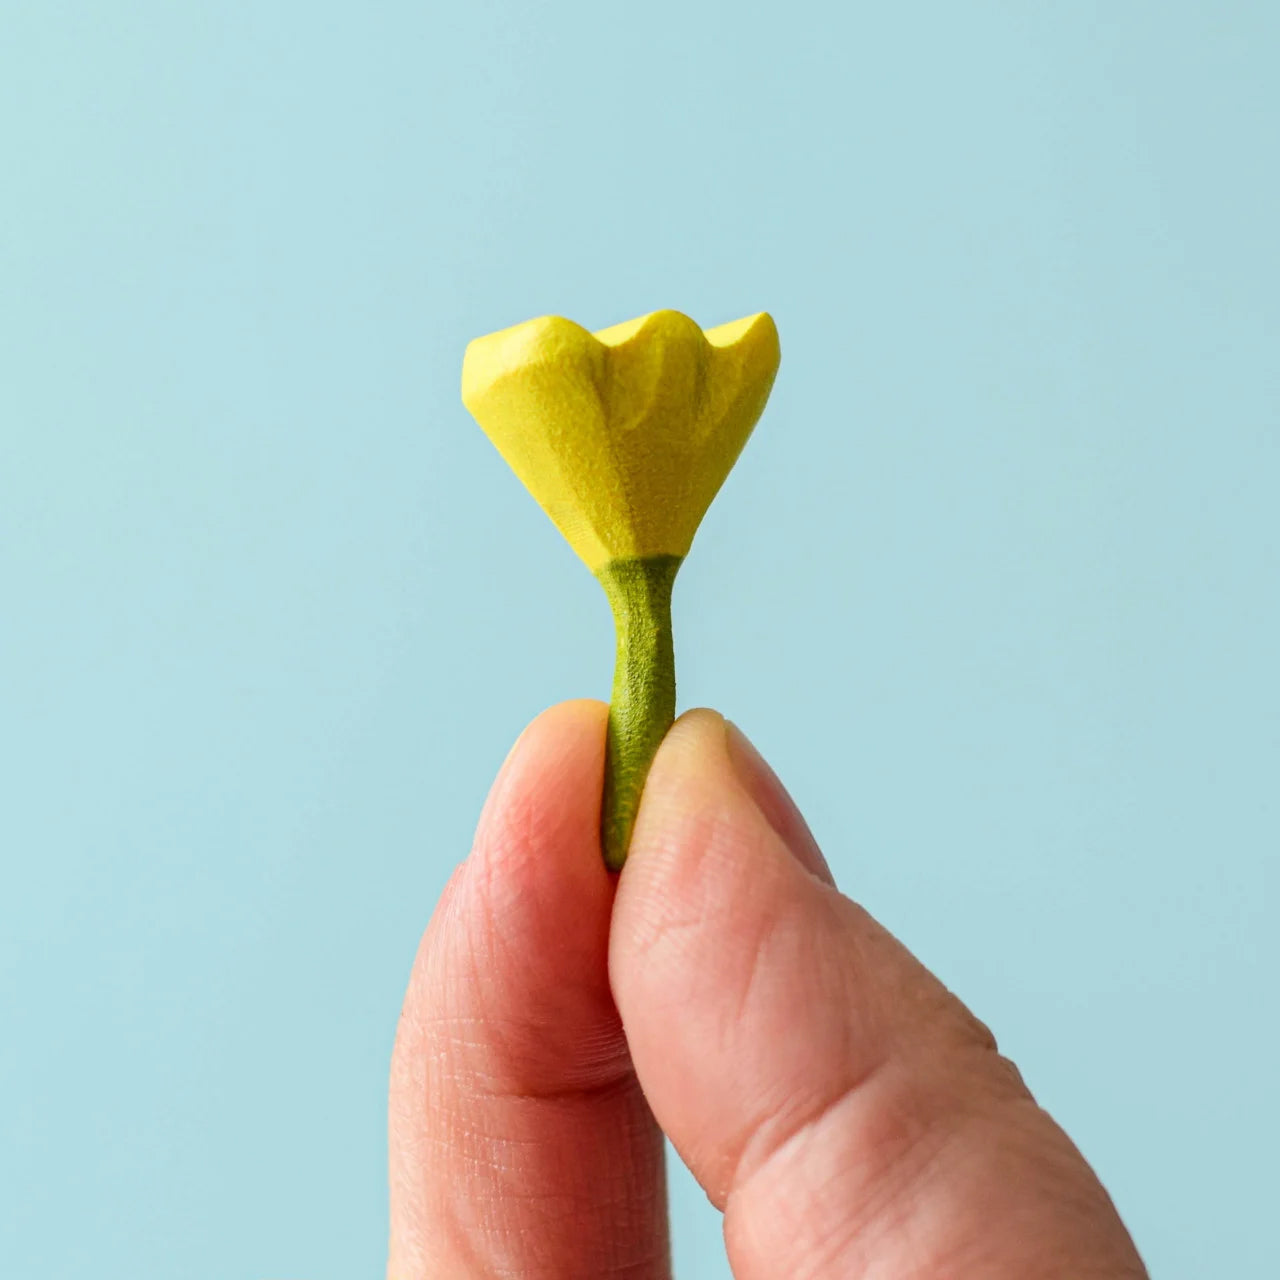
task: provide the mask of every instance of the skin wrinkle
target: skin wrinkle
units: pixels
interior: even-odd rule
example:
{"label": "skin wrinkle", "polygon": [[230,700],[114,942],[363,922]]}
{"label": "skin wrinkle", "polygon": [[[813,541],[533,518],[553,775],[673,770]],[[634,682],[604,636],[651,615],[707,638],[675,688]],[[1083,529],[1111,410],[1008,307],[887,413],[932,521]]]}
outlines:
{"label": "skin wrinkle", "polygon": [[[879,1055],[861,1065],[858,1073],[850,1076],[827,1101],[817,1100],[811,1108],[791,1118],[789,1127],[780,1134],[762,1126],[742,1153],[733,1175],[733,1189],[758,1176],[762,1167],[784,1155],[787,1146],[799,1146],[809,1140],[848,1103],[856,1101],[855,1094],[871,1092],[885,1070],[904,1069],[904,1061],[891,1050],[892,1038],[882,1031],[861,1036],[864,1042],[881,1042],[885,1046]],[[954,1068],[956,1053],[962,1051],[971,1036],[979,1042],[975,1045],[985,1058],[995,1059],[995,1041],[984,1024],[969,1015],[951,1033],[955,1040],[941,1056]],[[858,1051],[851,1045],[843,1060],[853,1062],[865,1056],[865,1047]],[[947,1012],[969,1012],[947,1000]],[[928,1134],[914,1134],[909,1141],[911,1147]],[[846,996],[845,1009],[855,1007],[851,999]],[[914,1105],[912,1114],[919,1114],[920,1106]],[[952,1038],[938,1034],[939,1040]]]}
{"label": "skin wrinkle", "polygon": [[[1025,1185],[1029,1171],[1033,1182],[1047,1184],[1027,1205],[1028,1237],[1038,1248],[1044,1237],[1043,1203],[1056,1203],[1058,1215],[1071,1207],[1082,1226],[1096,1219],[1104,1192],[1088,1173],[1069,1142],[1031,1098],[1000,1098],[1007,1086],[1003,1081],[983,1105],[966,1105],[973,1094],[954,1081],[923,1088],[939,1097],[935,1104],[919,1104],[920,1086],[882,1074],[875,1083],[852,1093],[821,1124],[849,1131],[827,1139],[827,1149],[845,1153],[834,1177],[852,1181],[838,1205],[822,1205],[820,1194],[802,1185],[824,1140],[813,1127],[784,1147],[732,1198],[725,1228],[732,1252],[778,1257],[777,1238],[769,1245],[769,1229],[753,1230],[762,1219],[751,1207],[758,1199],[770,1206],[770,1225],[781,1217],[801,1224],[835,1218],[846,1236],[845,1253],[832,1261],[826,1275],[893,1278],[988,1274],[993,1264],[1007,1275],[1007,1259],[972,1258],[962,1267],[948,1262],[984,1249],[992,1239],[987,1222],[963,1226],[973,1207],[955,1190],[973,1184],[974,1176],[997,1187]],[[959,1200],[961,1227],[932,1225],[949,1198]],[[886,1147],[882,1130],[887,1114],[901,1117],[905,1133]],[[1058,1136],[1063,1159],[1045,1165],[1046,1129]],[[794,1262],[798,1275],[824,1275],[806,1252]],[[885,1087],[904,1099],[895,1105],[867,1095]],[[861,1167],[847,1158],[859,1150],[873,1155]],[[883,1273],[874,1263],[879,1256],[896,1260]],[[909,1268],[903,1262],[913,1243],[919,1258]],[[787,1237],[790,1247],[811,1250],[816,1246]],[[789,1193],[800,1200],[792,1212],[785,1209]],[[997,1234],[991,1247],[1002,1249],[1008,1242]],[[796,1149],[807,1143],[812,1152]],[[754,1274],[744,1266],[742,1277]]]}
{"label": "skin wrinkle", "polygon": [[[787,1256],[787,1274],[798,1279],[850,1275],[848,1267],[838,1265],[858,1231],[858,1218],[844,1211],[852,1198],[841,1192],[848,1175],[842,1164],[828,1170],[821,1180],[810,1185],[798,1185],[781,1178],[770,1179],[774,1187],[760,1187],[769,1209],[767,1214],[752,1212],[748,1192],[731,1200],[725,1223],[726,1244],[739,1276],[746,1277],[755,1273],[748,1260]],[[812,1165],[805,1171],[812,1177]]]}
{"label": "skin wrinkle", "polygon": [[[767,1105],[743,1113],[751,1118],[749,1124],[728,1146],[728,1167],[723,1176],[720,1204],[724,1208],[738,1186],[751,1178],[759,1167],[767,1162],[775,1152],[807,1129],[820,1125],[825,1115],[850,1093],[872,1078],[886,1063],[883,1057],[868,1058],[865,1049],[856,1050],[851,1044],[846,1051],[838,1054],[840,1062],[848,1066],[848,1071],[836,1074],[807,1101],[793,1093],[780,1108],[776,1099],[770,1098]],[[753,974],[771,974],[784,961],[760,951],[750,968]],[[780,921],[763,926],[774,941],[784,929]],[[746,1026],[744,1006],[734,1022]],[[757,988],[760,982],[770,980],[757,977],[753,980]],[[769,996],[770,1003],[776,1003],[777,997]],[[755,1021],[772,1022],[766,1017]]]}
{"label": "skin wrinkle", "polygon": [[[696,944],[700,935],[708,926],[707,914],[717,911],[714,901],[704,901],[702,895],[694,902],[659,890],[650,896],[655,909],[643,918],[641,927],[630,941],[634,948],[636,965],[640,967],[653,963],[655,953],[669,949],[682,959],[688,950],[684,939],[691,939]],[[707,817],[701,816],[690,821],[691,844],[699,848],[711,842],[711,837],[704,834],[704,829],[711,823]]]}
{"label": "skin wrinkle", "polygon": [[455,1057],[461,1050],[473,1054],[476,1060],[465,1068],[475,1086],[487,1095],[497,1097],[553,1098],[561,1096],[587,1096],[610,1092],[633,1077],[630,1054],[617,1017],[604,1020],[598,1028],[584,1029],[574,1040],[574,1059],[566,1062],[554,1040],[556,1028],[554,1017],[540,1020],[443,1014],[432,1015],[422,1027],[422,1037],[434,1041],[445,1039]]}
{"label": "skin wrinkle", "polygon": [[[918,1187],[912,1216],[901,1212],[898,1239],[914,1247],[909,1268],[887,1270],[877,1258],[887,1254],[882,1242],[892,1238],[888,1225],[882,1225],[880,1249],[874,1239],[864,1242],[865,1274],[874,1280],[895,1280],[902,1274],[921,1280],[942,1274],[983,1275],[997,1267],[1002,1275],[1033,1274],[1047,1278],[1104,1275],[1113,1280],[1143,1272],[1117,1271],[1114,1256],[1090,1266],[1076,1239],[1088,1240],[1090,1222],[1096,1222],[1097,1203],[1081,1211],[1077,1189],[1090,1179],[1082,1162],[1048,1168],[1043,1160],[1045,1133],[1025,1131],[1006,1114],[996,1118],[974,1114],[969,1121],[984,1140],[956,1143],[955,1157],[960,1166],[948,1176],[936,1170],[931,1181]],[[980,1204],[962,1190],[971,1185],[984,1186],[1003,1201],[1001,1212],[1002,1233],[993,1233]],[[1045,1270],[1050,1253],[1072,1258],[1067,1270]],[[1045,1205],[1055,1206],[1050,1221],[1046,1221]],[[1017,1149],[1031,1138],[1029,1150]]]}
{"label": "skin wrinkle", "polygon": [[[436,1086],[446,1095],[457,1092],[516,1105],[523,1103],[575,1103],[624,1098],[639,1093],[619,1024],[606,1032],[612,1053],[607,1061],[590,1064],[591,1083],[557,1085],[530,1078],[530,1056],[527,1040],[537,1028],[525,1020],[473,1016],[439,1015],[428,1020],[421,1029],[428,1042],[449,1046],[441,1056],[441,1069],[434,1072]],[[459,1062],[459,1051],[476,1059],[466,1064]]]}
{"label": "skin wrinkle", "polygon": [[[727,1208],[726,1233],[736,1230],[735,1204],[752,1203],[754,1184],[788,1185],[787,1168],[805,1163],[795,1153],[818,1148],[829,1129],[837,1132],[827,1140],[848,1153],[863,1152],[861,1163],[868,1166],[840,1217],[850,1239],[863,1234],[897,1205],[909,1204],[911,1184],[925,1179],[956,1140],[957,1133],[973,1119],[973,1112],[960,1105],[966,1095],[951,1082],[940,1090],[946,1102],[922,1103],[931,1086],[913,1079],[911,1057],[887,1050],[829,1101],[779,1138],[773,1134],[764,1142],[762,1128],[753,1137],[764,1149],[740,1160]],[[952,1017],[933,1038],[947,1044],[939,1059],[954,1069],[957,1058],[968,1054],[981,1059],[981,1069],[970,1068],[965,1076],[985,1074],[989,1064],[999,1060],[990,1031],[973,1016],[955,1017],[968,1012],[943,989],[945,998],[937,1002]],[[839,1134],[849,1124],[847,1112],[860,1109],[865,1113],[858,1133]],[[1009,1091],[1009,1076],[1003,1073],[998,1078],[1001,1094]],[[796,1215],[798,1221],[816,1220],[801,1209]],[[859,1213],[849,1211],[856,1201]],[[846,1175],[857,1166],[846,1166]]]}
{"label": "skin wrinkle", "polygon": [[588,1085],[516,1085],[474,1067],[454,1067],[442,1065],[434,1074],[437,1083],[449,1090],[465,1090],[473,1092],[479,1099],[498,1102],[521,1103],[574,1103],[618,1100],[637,1092],[638,1084],[629,1070],[620,1072],[612,1079]]}
{"label": "skin wrinkle", "polygon": [[778,935],[783,927],[780,921],[761,916],[754,924],[750,936],[745,940],[744,951],[750,954],[750,960],[743,968],[740,979],[732,988],[724,989],[720,1033],[721,1052],[732,1042],[733,1032],[738,1026],[747,1022],[753,1002],[769,1002],[769,992],[761,993],[761,987],[769,982],[768,962],[772,951],[777,949]]}
{"label": "skin wrinkle", "polygon": [[[724,879],[735,875],[743,860],[740,825],[731,813],[705,809],[693,799],[674,820],[667,819],[655,838],[647,839],[646,859],[652,866],[645,889],[650,907],[641,918],[641,927],[628,938],[641,963],[651,962],[655,953],[669,948],[679,960],[692,961],[685,939],[697,945],[704,937],[735,926],[731,901],[726,901],[720,891]],[[680,892],[674,892],[655,872],[664,864],[681,866]],[[636,841],[642,838],[638,821]]]}
{"label": "skin wrinkle", "polygon": [[[791,1147],[805,1145],[853,1098],[876,1080],[879,1075],[890,1067],[892,1061],[885,1056],[872,1061],[867,1069],[852,1076],[831,1096],[821,1099],[784,1130],[768,1135],[767,1142],[759,1142],[763,1126],[750,1136],[740,1152],[729,1178],[729,1189],[726,1198],[726,1213],[734,1197],[742,1195],[753,1182],[768,1175],[770,1167],[777,1158],[786,1155]],[[753,1139],[764,1149],[753,1150]]]}
{"label": "skin wrinkle", "polygon": [[[495,1185],[491,1176],[480,1180],[468,1195],[469,1207],[485,1225],[485,1230],[503,1241],[510,1235],[511,1200],[518,1199],[528,1208],[534,1208],[539,1223],[552,1224],[598,1212],[601,1198],[596,1183],[583,1182],[568,1190],[550,1193],[537,1184],[529,1185],[522,1156],[538,1149],[538,1142],[515,1140],[508,1133],[456,1129],[440,1145],[452,1161],[460,1154],[479,1173],[498,1176],[499,1185]],[[624,1200],[633,1206],[640,1201],[634,1173],[620,1170],[616,1190],[607,1200]],[[521,1214],[519,1233],[540,1229],[529,1224],[529,1214]],[[470,1156],[473,1147],[483,1152],[483,1156]]]}
{"label": "skin wrinkle", "polygon": [[[839,1217],[847,1228],[844,1250],[860,1254],[874,1254],[872,1239],[909,1231],[922,1195],[920,1190],[961,1147],[973,1114],[942,1103],[920,1103],[921,1086],[890,1068],[868,1087],[851,1093],[841,1108],[827,1115],[827,1127],[847,1130],[828,1139],[833,1149],[844,1154],[836,1173],[847,1193]],[[792,1177],[783,1161],[779,1161],[777,1181]],[[806,1162],[803,1150],[794,1152],[792,1163],[803,1166]],[[807,1135],[811,1148],[820,1141],[817,1129]],[[888,1092],[889,1100],[876,1100],[876,1092]],[[862,1159],[849,1159],[859,1151]]]}

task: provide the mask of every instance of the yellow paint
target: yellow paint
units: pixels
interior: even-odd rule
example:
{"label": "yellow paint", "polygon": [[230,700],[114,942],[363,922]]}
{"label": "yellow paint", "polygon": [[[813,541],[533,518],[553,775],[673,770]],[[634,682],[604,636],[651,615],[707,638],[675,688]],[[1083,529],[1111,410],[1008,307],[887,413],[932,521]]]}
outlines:
{"label": "yellow paint", "polygon": [[663,310],[594,334],[559,316],[539,318],[473,341],[464,354],[462,400],[516,473],[593,573],[617,557],[686,556],[698,525],[743,448],[767,401],[780,360],[778,334],[771,317],[763,313],[705,331],[679,311]]}

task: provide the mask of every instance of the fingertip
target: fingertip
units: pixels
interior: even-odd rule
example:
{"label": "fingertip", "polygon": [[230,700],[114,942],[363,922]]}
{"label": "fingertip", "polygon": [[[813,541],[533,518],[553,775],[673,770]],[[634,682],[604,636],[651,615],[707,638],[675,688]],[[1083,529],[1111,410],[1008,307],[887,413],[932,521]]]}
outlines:
{"label": "fingertip", "polygon": [[696,708],[678,718],[660,748],[647,781],[638,822],[640,849],[652,844],[654,831],[709,811],[731,810],[742,833],[758,831],[761,817],[799,864],[830,886],[835,881],[805,818],[778,776],[740,727],[710,708]]}
{"label": "fingertip", "polygon": [[665,737],[654,762],[654,769],[658,769],[660,780],[669,781],[669,776],[687,770],[689,765],[715,758],[716,752],[724,750],[728,722],[720,712],[708,707],[698,707],[687,710],[678,717]]}
{"label": "fingertip", "polygon": [[724,791],[732,776],[724,770],[727,762],[727,721],[717,712],[707,708],[696,708],[683,713],[667,732],[650,768],[646,781],[628,855],[628,866],[640,854],[651,857],[654,846],[662,844],[663,833],[707,808],[711,800]]}
{"label": "fingertip", "polygon": [[701,893],[711,894],[711,910],[733,898],[714,883],[723,874],[732,886],[750,883],[758,894],[766,883],[793,881],[799,886],[809,878],[796,874],[802,868],[831,883],[829,872],[803,818],[776,776],[738,728],[713,709],[697,708],[684,713],[671,728],[656,755],[645,786],[620,887],[620,903],[614,926],[625,931],[648,916],[654,928],[665,911],[690,909]]}
{"label": "fingertip", "polygon": [[731,722],[726,723],[728,751],[738,779],[770,825],[800,864],[821,881],[834,888],[835,881],[828,864],[801,811],[777,774],[739,726]]}
{"label": "fingertip", "polygon": [[499,769],[479,819],[469,862],[499,863],[517,860],[551,844],[571,848],[576,855],[591,840],[599,824],[600,797],[603,774],[607,706],[597,700],[581,699],[558,703],[539,714],[519,735]]}

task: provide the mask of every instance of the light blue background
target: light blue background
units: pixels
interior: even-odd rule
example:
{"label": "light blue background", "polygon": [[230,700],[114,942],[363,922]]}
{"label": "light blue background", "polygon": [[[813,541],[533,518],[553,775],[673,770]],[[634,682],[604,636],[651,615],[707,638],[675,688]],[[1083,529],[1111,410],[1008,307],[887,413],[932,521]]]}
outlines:
{"label": "light blue background", "polygon": [[[681,704],[713,703],[741,722],[792,785],[842,880],[970,1002],[1098,1167],[1158,1277],[1275,1275],[1276,1028],[1280,570],[1280,5],[1257,3],[530,3],[6,0],[0,37],[0,1271],[15,1277],[349,1280],[384,1265],[384,1077],[402,986],[417,939],[513,735],[546,703],[608,692],[612,642],[604,599],[459,404],[460,355],[468,338],[549,311],[598,327],[670,305],[710,325],[767,307],[783,334],[784,366],[764,422],[706,522],[677,594]],[[686,1278],[724,1277],[717,1217],[683,1175],[675,1189],[677,1263]]]}

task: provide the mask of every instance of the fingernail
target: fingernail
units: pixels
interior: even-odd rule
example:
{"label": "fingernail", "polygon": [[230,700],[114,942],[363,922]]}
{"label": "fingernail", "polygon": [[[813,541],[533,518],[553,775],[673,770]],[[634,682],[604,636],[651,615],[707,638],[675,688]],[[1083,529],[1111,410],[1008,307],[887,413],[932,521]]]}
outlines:
{"label": "fingernail", "polygon": [[739,780],[772,828],[781,838],[797,861],[816,877],[831,885],[835,883],[829,867],[802,814],[776,774],[737,725],[726,721],[729,755]]}

